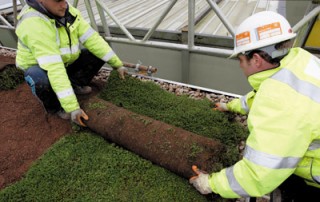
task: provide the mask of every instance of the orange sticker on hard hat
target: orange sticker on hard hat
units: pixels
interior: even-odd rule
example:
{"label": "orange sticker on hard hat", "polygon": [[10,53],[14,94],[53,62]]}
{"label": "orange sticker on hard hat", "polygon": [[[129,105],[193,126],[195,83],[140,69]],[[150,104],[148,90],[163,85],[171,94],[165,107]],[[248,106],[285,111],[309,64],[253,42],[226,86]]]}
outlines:
{"label": "orange sticker on hard hat", "polygon": [[243,32],[237,35],[236,36],[236,45],[237,47],[245,45],[251,43],[250,32],[248,31],[244,32]]}
{"label": "orange sticker on hard hat", "polygon": [[257,28],[258,40],[261,40],[269,38],[277,35],[281,35],[282,33],[281,27],[279,22],[274,22],[276,23],[273,23],[259,27]]}

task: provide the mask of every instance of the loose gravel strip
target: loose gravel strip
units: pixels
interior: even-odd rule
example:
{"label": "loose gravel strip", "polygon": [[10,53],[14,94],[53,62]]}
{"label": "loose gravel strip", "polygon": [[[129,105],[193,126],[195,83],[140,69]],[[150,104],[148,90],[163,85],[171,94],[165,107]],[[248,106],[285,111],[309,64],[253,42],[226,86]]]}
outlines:
{"label": "loose gravel strip", "polygon": [[15,58],[16,54],[14,50],[13,52],[13,50],[1,47],[0,48],[0,56],[8,57],[13,58]]}

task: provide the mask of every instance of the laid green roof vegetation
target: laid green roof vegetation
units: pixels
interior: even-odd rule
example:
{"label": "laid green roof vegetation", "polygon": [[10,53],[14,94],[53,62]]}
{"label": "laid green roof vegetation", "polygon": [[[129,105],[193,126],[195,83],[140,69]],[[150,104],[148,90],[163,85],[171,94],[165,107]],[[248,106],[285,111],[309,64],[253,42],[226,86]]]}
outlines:
{"label": "laid green roof vegetation", "polygon": [[50,148],[29,170],[24,179],[6,188],[0,192],[0,201],[95,201],[187,201],[208,201],[205,197],[200,194],[189,184],[187,180],[173,174],[168,171],[141,158],[137,155],[104,140],[103,138],[88,132],[83,132],[79,134],[67,135]]}
{"label": "laid green roof vegetation", "polygon": [[[107,141],[88,130],[76,131],[72,134],[67,134],[55,144],[37,161],[33,165],[22,180],[0,191],[0,201],[133,201],[224,201],[217,196],[206,197],[200,194],[189,184],[187,179],[178,176],[114,144]],[[110,76],[107,84],[99,96],[104,99],[134,112],[153,118],[201,135],[219,140],[228,146],[228,153],[221,154],[224,158],[220,165],[229,166],[239,159],[238,143],[246,138],[247,132],[243,127],[236,123],[231,122],[228,114],[211,110],[211,104],[209,100],[194,100],[185,96],[177,96],[162,89],[153,82],[143,82],[137,78],[127,77],[125,81],[119,79],[117,74],[113,71]]]}

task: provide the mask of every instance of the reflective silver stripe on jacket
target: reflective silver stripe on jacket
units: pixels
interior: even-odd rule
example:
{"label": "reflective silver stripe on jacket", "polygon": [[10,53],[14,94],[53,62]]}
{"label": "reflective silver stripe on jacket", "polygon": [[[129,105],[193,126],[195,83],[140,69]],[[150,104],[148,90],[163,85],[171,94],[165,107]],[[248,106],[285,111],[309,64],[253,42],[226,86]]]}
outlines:
{"label": "reflective silver stripe on jacket", "polygon": [[69,89],[58,92],[56,92],[57,97],[60,99],[67,97],[71,95],[75,95],[74,94],[73,88],[69,88]]}
{"label": "reflective silver stripe on jacket", "polygon": [[311,83],[307,81],[302,80],[297,77],[289,70],[284,68],[279,71],[274,75],[271,78],[275,79],[288,85],[296,91],[301,94],[308,97],[312,100],[318,103],[320,103],[320,88]]}
{"label": "reflective silver stripe on jacket", "polygon": [[302,159],[298,157],[283,157],[277,156],[259,151],[255,150],[249,146],[247,145],[244,152],[244,158],[245,158],[254,163],[261,166],[268,168],[274,169],[278,169],[295,168],[300,161]]}
{"label": "reflective silver stripe on jacket", "polygon": [[77,45],[73,45],[70,50],[70,47],[60,48],[61,55],[63,55],[75,53],[79,51],[80,51],[79,44],[75,44]]}
{"label": "reflective silver stripe on jacket", "polygon": [[246,95],[244,97],[243,95],[240,99],[242,108],[247,114],[249,112],[249,108],[247,102],[247,95]]}
{"label": "reflective silver stripe on jacket", "polygon": [[313,140],[313,143],[312,141],[308,148],[308,152],[309,151],[315,150],[320,148],[320,140]]}
{"label": "reflective silver stripe on jacket", "polygon": [[89,37],[92,36],[95,32],[95,30],[90,27],[79,39],[82,44],[83,44],[89,39],[87,38],[91,38]]}
{"label": "reflective silver stripe on jacket", "polygon": [[[47,21],[50,21],[48,17],[37,11],[30,11],[30,12],[23,14],[21,18],[20,18],[18,22],[17,27],[26,19],[33,17],[39,17]],[[55,25],[56,24],[53,24],[56,32],[56,42],[59,46],[60,44],[60,40],[58,30]]]}
{"label": "reflective silver stripe on jacket", "polygon": [[[49,18],[41,13],[37,11],[30,11],[30,12],[23,14],[19,20],[17,26],[19,26],[23,20],[24,21],[26,19],[33,17],[39,17],[45,20],[45,21],[49,21]],[[30,8],[29,7],[29,6],[25,8],[26,9]]]}
{"label": "reflective silver stripe on jacket", "polygon": [[230,186],[232,190],[240,196],[244,197],[248,197],[250,196],[241,186],[236,179],[234,175],[233,169],[234,171],[234,166],[232,166],[227,168],[226,169],[226,175]]}
{"label": "reflective silver stripe on jacket", "polygon": [[[318,182],[320,182],[320,176],[313,176],[314,179]],[[314,181],[313,180],[313,182],[314,182]]]}
{"label": "reflective silver stripe on jacket", "polygon": [[40,66],[48,63],[55,63],[62,62],[62,59],[60,55],[54,55],[50,56],[45,56],[37,58],[38,63]]}
{"label": "reflective silver stripe on jacket", "polygon": [[[244,154],[244,158],[253,163],[267,168],[276,169],[295,168],[299,162],[300,162],[301,158],[295,157],[281,157],[269,154],[259,151],[255,150],[249,146],[247,144]],[[233,166],[226,169],[226,173],[229,184],[232,190],[239,195],[243,197],[248,197],[249,195],[241,186],[234,176],[233,167]]]}
{"label": "reflective silver stripe on jacket", "polygon": [[102,59],[102,60],[106,62],[110,60],[113,56],[115,56],[114,50],[113,52],[112,50],[108,52]]}

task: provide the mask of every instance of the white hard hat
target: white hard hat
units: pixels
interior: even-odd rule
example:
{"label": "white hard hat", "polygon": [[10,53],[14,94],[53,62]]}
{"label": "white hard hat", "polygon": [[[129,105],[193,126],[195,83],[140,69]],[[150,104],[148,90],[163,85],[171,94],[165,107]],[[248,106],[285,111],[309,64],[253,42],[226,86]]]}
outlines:
{"label": "white hard hat", "polygon": [[262,11],[251,16],[242,22],[236,30],[234,40],[234,51],[230,58],[237,56],[238,54],[268,46],[284,41],[294,38],[296,35],[293,31],[288,21],[281,15],[275,12],[269,11]]}

